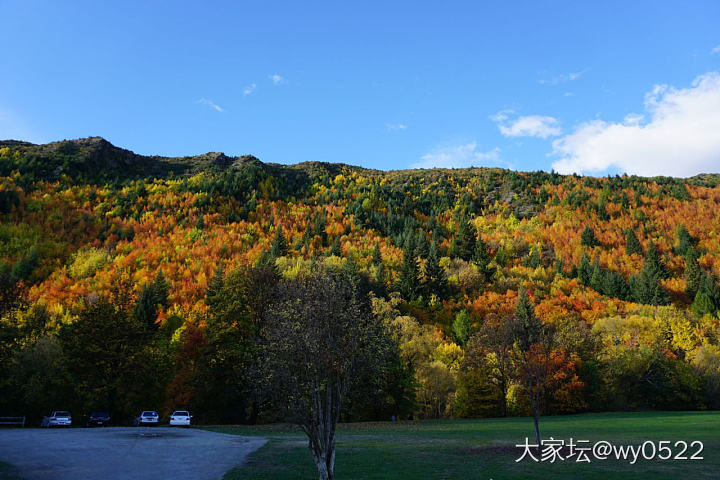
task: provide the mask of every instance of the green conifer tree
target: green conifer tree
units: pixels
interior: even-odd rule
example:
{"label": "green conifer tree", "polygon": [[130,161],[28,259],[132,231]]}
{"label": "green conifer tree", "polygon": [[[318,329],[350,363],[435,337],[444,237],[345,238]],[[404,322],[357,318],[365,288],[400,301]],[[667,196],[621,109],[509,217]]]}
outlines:
{"label": "green conifer tree", "polygon": [[278,225],[273,240],[270,252],[271,256],[276,258],[286,255],[288,250],[287,242],[282,230],[282,226]]}
{"label": "green conifer tree", "polygon": [[593,246],[601,245],[595,236],[593,229],[588,226],[586,226],[581,234],[581,245],[589,247],[595,247]]}
{"label": "green conifer tree", "polygon": [[640,243],[633,229],[627,229],[625,233],[626,237],[626,253],[629,255],[635,254],[642,255],[643,253],[642,245]]}

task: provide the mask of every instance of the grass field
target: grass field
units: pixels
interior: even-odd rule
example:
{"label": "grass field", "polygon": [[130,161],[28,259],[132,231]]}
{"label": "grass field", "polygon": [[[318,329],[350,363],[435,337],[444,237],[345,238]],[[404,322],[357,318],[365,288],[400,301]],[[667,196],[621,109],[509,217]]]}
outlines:
{"label": "grass field", "polygon": [[[627,461],[608,460],[600,461],[590,456],[591,463],[579,463],[567,460],[555,463],[537,462],[527,459],[519,463],[514,462],[523,451],[514,445],[524,443],[526,437],[533,437],[532,422],[529,418],[345,424],[340,426],[335,473],[338,480],[402,479],[491,479],[496,480],[533,478],[598,480],[665,479],[720,479],[720,412],[636,412],[547,417],[541,419],[541,438],[588,440],[592,443],[606,439],[616,445],[641,445],[645,440],[657,441],[700,441],[704,443],[703,460],[645,460],[640,457],[634,465]],[[255,479],[292,480],[318,478],[302,432],[288,426],[258,426],[254,427],[212,427],[214,431],[242,435],[259,435],[269,438],[269,443],[251,455],[247,463],[227,474],[225,480]],[[697,449],[693,448],[685,452],[688,457]],[[673,447],[673,456],[680,451]]]}

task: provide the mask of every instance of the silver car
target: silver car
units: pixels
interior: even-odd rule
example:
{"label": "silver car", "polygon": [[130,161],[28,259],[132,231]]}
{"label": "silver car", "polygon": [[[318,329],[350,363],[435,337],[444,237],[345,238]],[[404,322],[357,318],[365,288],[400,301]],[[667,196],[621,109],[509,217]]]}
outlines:
{"label": "silver car", "polygon": [[145,425],[152,426],[157,426],[159,421],[159,416],[157,412],[153,411],[143,411],[139,416],[135,418],[134,423],[135,426],[141,426]]}
{"label": "silver car", "polygon": [[51,415],[43,417],[41,424],[41,428],[42,427],[48,428],[56,426],[68,426],[68,427],[72,425],[72,417],[69,411],[53,411]]}

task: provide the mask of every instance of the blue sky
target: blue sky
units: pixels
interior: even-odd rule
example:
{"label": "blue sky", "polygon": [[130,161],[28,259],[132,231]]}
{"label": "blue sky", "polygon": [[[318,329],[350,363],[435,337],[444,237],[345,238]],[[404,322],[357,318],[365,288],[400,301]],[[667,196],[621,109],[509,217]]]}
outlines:
{"label": "blue sky", "polygon": [[97,135],[142,154],[187,155],[219,150],[231,155],[252,154],[267,162],[292,163],[312,160],[347,163],[382,169],[441,166],[502,166],[520,170],[573,171],[595,174],[616,173],[691,175],[703,171],[720,171],[720,15],[720,1],[638,1],[310,2],[167,2],[153,1],[133,2],[0,0],[3,36],[0,46],[0,137],[42,142]]}

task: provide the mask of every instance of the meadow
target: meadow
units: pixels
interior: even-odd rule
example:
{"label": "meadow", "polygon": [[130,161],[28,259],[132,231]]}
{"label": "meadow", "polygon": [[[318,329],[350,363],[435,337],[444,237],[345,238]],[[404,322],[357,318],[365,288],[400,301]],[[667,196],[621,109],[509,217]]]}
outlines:
{"label": "meadow", "polygon": [[[429,420],[414,422],[382,422],[343,424],[339,428],[335,473],[337,478],[345,480],[392,479],[476,479],[508,480],[534,478],[605,480],[619,479],[626,480],[652,478],[656,480],[684,478],[717,479],[720,473],[720,412],[639,412],[591,414],[546,417],[541,419],[541,439],[588,440],[592,443],[606,439],[614,445],[640,445],[646,441],[669,441],[704,442],[703,460],[645,460],[640,458],[632,465],[629,460],[598,460],[590,455],[591,463],[580,463],[573,461],[535,462],[527,458],[520,462],[515,462],[523,452],[517,446],[533,436],[532,421],[528,418],[483,419],[477,420]],[[317,475],[304,435],[292,426],[267,425],[263,426],[231,426],[211,427],[213,431],[242,435],[264,436],[270,440],[266,445],[252,454],[245,464],[225,475],[225,480],[254,479],[315,479]],[[685,456],[689,457],[696,449],[689,449]],[[673,448],[673,456],[680,451]]]}

